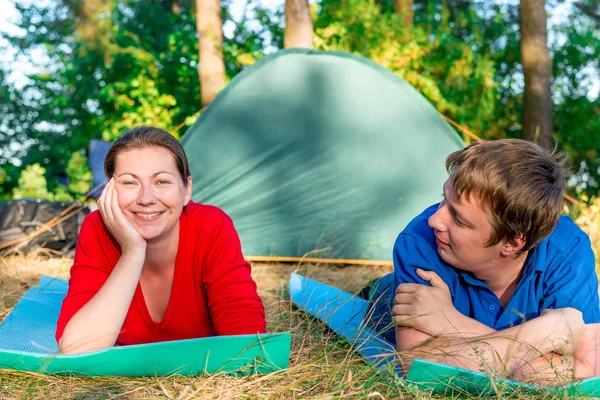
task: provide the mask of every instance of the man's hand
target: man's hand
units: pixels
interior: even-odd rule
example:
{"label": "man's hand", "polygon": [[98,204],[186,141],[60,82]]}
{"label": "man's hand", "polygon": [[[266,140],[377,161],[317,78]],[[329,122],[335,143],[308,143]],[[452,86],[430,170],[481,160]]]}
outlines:
{"label": "man's hand", "polygon": [[434,272],[417,269],[417,274],[424,280],[429,282],[432,286],[410,283],[400,284],[396,290],[392,312],[394,321],[399,325],[409,327],[432,336],[436,336],[448,331],[452,330],[458,313],[453,304],[449,289],[445,282]]}
{"label": "man's hand", "polygon": [[568,355],[575,355],[579,348],[586,332],[586,328],[581,311],[569,307],[557,309],[546,309],[542,311],[539,318],[547,320],[548,325],[548,338],[552,347],[554,347],[548,350]]}
{"label": "man's hand", "polygon": [[553,385],[567,384],[575,380],[586,379],[597,375],[596,370],[600,340],[597,336],[600,324],[594,324],[584,325],[581,312],[572,308],[563,308],[561,309],[548,309],[543,311],[539,318],[540,321],[544,321],[542,326],[538,326],[537,331],[546,332],[546,337],[544,341],[549,342],[549,346],[544,344],[544,351],[550,348],[551,352],[545,353],[531,363],[527,363],[512,372],[511,379],[544,386]]}
{"label": "man's hand", "polygon": [[591,324],[587,324],[583,337],[575,354],[576,359],[583,365],[583,368],[575,369],[575,379],[582,379],[600,375],[600,323],[593,323]]}

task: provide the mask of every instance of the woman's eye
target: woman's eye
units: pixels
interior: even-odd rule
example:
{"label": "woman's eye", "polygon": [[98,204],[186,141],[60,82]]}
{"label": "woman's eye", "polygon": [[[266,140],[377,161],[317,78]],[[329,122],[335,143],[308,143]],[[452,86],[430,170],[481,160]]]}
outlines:
{"label": "woman's eye", "polygon": [[122,182],[122,185],[126,186],[130,186],[135,185],[135,182],[131,181],[126,181]]}
{"label": "woman's eye", "polygon": [[161,185],[165,185],[169,183],[169,181],[165,180],[160,180],[156,182],[158,183],[157,184]]}

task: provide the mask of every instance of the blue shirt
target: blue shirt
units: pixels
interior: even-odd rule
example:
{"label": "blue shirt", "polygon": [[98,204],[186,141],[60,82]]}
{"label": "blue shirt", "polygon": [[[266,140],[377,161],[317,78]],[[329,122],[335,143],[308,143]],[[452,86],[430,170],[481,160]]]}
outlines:
{"label": "blue shirt", "polygon": [[498,298],[487,285],[475,277],[472,273],[456,269],[441,259],[437,252],[434,231],[428,224],[428,219],[437,209],[437,204],[430,207],[410,222],[403,232],[399,235],[394,246],[393,256],[395,268],[394,277],[395,288],[401,283],[417,283],[429,285],[416,274],[416,268],[434,271],[445,281],[449,288],[455,308],[463,314],[497,330],[503,330],[536,317],[545,309],[554,309],[572,307],[582,312],[585,323],[593,323],[600,322],[600,308],[598,292],[598,281],[595,269],[594,256],[589,238],[568,216],[561,216],[553,232],[538,245],[530,250],[524,265],[524,272],[512,297],[504,309]]}

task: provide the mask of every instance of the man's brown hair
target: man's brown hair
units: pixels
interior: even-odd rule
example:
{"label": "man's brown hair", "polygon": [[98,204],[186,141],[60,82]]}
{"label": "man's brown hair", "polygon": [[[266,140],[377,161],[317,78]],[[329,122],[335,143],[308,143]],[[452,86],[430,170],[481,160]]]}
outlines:
{"label": "man's brown hair", "polygon": [[510,242],[520,236],[525,237],[525,244],[520,253],[527,251],[538,244],[553,231],[560,217],[564,192],[566,185],[566,154],[545,149],[531,142],[517,139],[505,139],[493,141],[479,141],[462,150],[450,154],[446,161],[446,167],[458,201],[464,196],[474,195],[481,201],[484,208],[491,213],[491,221],[494,231],[487,244],[491,246],[502,241]]}
{"label": "man's brown hair", "polygon": [[188,161],[185,153],[179,141],[169,133],[159,128],[146,126],[139,126],[124,133],[110,148],[105,159],[104,168],[107,178],[110,179],[114,173],[116,166],[116,158],[118,154],[131,150],[149,147],[161,147],[170,151],[174,158],[176,166],[185,186],[187,186],[190,173]]}

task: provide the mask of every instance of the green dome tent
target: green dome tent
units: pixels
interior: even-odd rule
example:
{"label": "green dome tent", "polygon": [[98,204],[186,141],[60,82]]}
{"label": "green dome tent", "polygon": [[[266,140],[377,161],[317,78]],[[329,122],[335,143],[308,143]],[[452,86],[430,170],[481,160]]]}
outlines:
{"label": "green dome tent", "polygon": [[310,51],[294,49],[281,51],[263,59],[239,74],[202,113],[181,141],[189,158],[193,185],[193,200],[218,206],[231,216],[239,233],[245,256],[267,256],[331,258],[343,260],[390,260],[393,244],[398,234],[412,218],[425,208],[441,199],[442,186],[447,176],[444,164],[446,155],[465,146],[460,138],[427,100],[410,85],[392,72],[367,59],[347,53]]}

